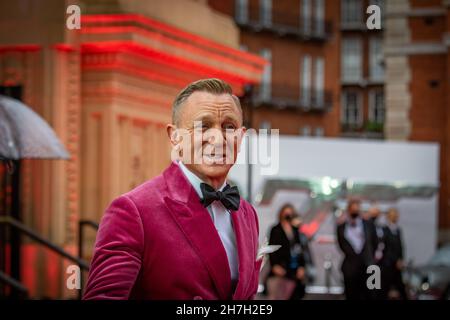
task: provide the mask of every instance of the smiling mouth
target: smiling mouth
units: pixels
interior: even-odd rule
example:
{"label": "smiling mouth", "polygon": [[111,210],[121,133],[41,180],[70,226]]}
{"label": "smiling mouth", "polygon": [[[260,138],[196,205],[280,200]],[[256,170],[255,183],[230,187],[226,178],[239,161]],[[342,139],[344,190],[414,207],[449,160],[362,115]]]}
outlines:
{"label": "smiling mouth", "polygon": [[208,155],[210,154],[205,154],[204,153],[203,158],[207,163],[222,164],[226,164],[226,160],[227,158],[225,154],[214,154]]}

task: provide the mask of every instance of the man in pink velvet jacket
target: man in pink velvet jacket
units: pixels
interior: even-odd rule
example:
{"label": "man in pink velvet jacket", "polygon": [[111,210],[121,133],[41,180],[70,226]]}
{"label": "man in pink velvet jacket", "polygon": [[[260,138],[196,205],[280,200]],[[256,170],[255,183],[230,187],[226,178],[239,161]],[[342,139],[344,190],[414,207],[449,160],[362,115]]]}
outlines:
{"label": "man in pink velvet jacket", "polygon": [[97,236],[94,253],[84,299],[252,299],[256,293],[261,260],[256,260],[258,247],[258,221],[256,212],[248,202],[240,198],[236,187],[230,187],[226,182],[227,175],[235,161],[245,129],[242,125],[242,112],[238,98],[233,95],[229,85],[218,79],[204,79],[191,84],[180,92],[173,104],[173,122],[167,126],[168,135],[177,157],[162,174],[114,200],[104,214]]}

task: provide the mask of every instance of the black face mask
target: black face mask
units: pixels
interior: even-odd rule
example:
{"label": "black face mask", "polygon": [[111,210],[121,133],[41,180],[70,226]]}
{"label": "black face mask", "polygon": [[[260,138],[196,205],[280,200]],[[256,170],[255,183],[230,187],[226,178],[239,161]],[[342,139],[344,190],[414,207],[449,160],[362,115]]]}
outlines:
{"label": "black face mask", "polygon": [[292,216],[290,215],[286,215],[284,218],[285,220],[290,222],[292,220]]}
{"label": "black face mask", "polygon": [[356,219],[359,215],[359,212],[352,212],[351,211],[350,216],[352,219]]}

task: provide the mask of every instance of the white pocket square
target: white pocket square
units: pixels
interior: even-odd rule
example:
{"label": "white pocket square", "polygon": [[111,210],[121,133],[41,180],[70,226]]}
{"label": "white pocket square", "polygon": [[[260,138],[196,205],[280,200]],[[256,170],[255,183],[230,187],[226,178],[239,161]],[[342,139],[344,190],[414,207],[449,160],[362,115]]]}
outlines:
{"label": "white pocket square", "polygon": [[282,245],[264,245],[258,249],[258,251],[257,255],[256,260],[260,260],[259,259],[264,257],[264,255],[272,253],[278,250],[281,246]]}

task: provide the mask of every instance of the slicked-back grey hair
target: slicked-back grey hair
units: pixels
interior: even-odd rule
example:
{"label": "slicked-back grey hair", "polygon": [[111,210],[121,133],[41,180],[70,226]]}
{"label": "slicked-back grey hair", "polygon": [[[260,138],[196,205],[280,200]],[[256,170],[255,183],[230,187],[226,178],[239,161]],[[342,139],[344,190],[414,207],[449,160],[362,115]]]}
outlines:
{"label": "slicked-back grey hair", "polygon": [[206,92],[219,95],[222,94],[230,94],[242,114],[242,110],[238,96],[233,95],[231,86],[226,82],[220,79],[214,78],[209,78],[207,79],[202,79],[191,83],[179,92],[173,103],[172,108],[172,123],[176,125],[178,124],[180,112],[183,104],[188,98],[191,94],[197,91]]}

